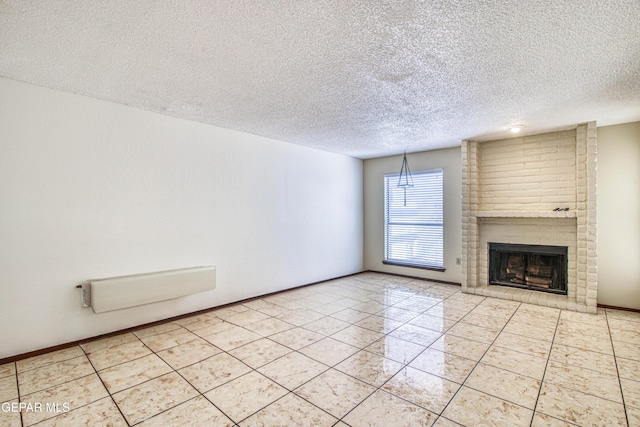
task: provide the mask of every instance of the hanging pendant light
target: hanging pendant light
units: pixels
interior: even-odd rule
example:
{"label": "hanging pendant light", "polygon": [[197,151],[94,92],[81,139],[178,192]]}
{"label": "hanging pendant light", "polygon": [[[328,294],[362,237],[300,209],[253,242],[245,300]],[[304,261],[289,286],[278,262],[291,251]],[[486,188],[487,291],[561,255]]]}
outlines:
{"label": "hanging pendant light", "polygon": [[400,174],[399,176],[398,187],[403,188],[404,192],[404,206],[406,206],[406,191],[408,187],[413,187],[413,181],[406,156],[406,150],[404,153],[403,162],[401,168]]}

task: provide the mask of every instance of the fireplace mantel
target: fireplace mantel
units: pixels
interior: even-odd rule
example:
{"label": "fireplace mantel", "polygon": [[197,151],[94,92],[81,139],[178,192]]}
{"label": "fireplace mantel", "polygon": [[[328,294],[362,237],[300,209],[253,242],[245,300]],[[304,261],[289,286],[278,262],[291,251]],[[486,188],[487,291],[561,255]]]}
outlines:
{"label": "fireplace mantel", "polygon": [[[585,312],[595,313],[597,309],[597,228],[596,157],[597,139],[595,121],[585,124],[577,125],[574,129],[496,141],[464,141],[462,145],[462,250],[462,292],[484,295]],[[488,243],[492,241],[519,244],[559,245],[568,247],[568,295],[542,295],[535,291],[488,285]]]}
{"label": "fireplace mantel", "polygon": [[476,211],[476,217],[481,218],[574,218],[578,216],[575,211]]}

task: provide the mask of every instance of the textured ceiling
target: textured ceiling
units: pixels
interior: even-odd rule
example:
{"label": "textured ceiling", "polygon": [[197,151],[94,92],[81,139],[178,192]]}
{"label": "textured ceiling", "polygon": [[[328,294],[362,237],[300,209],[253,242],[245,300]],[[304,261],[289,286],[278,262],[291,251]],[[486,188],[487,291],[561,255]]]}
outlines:
{"label": "textured ceiling", "polygon": [[526,134],[565,127],[597,119],[598,126],[640,120],[640,0],[437,1],[319,0],[188,0],[182,1],[132,0],[0,0],[0,76],[299,144],[362,158],[456,146],[464,139],[490,139],[508,136],[506,128],[522,122]]}

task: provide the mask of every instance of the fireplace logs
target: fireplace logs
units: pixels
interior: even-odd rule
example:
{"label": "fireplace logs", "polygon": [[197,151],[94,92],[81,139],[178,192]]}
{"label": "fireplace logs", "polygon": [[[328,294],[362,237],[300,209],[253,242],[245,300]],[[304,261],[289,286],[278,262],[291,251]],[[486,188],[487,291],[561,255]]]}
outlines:
{"label": "fireplace logs", "polygon": [[567,247],[489,243],[490,260],[489,271],[490,284],[508,286],[513,286],[542,291],[566,294],[567,256]]}

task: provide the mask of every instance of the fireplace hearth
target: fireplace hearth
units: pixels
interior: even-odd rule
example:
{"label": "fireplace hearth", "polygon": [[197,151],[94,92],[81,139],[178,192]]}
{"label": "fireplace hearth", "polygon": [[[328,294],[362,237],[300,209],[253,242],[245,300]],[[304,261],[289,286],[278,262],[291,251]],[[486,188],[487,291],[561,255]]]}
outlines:
{"label": "fireplace hearth", "polygon": [[567,294],[567,246],[530,245],[497,243],[489,243],[489,284],[493,285],[514,287],[565,295]]}

